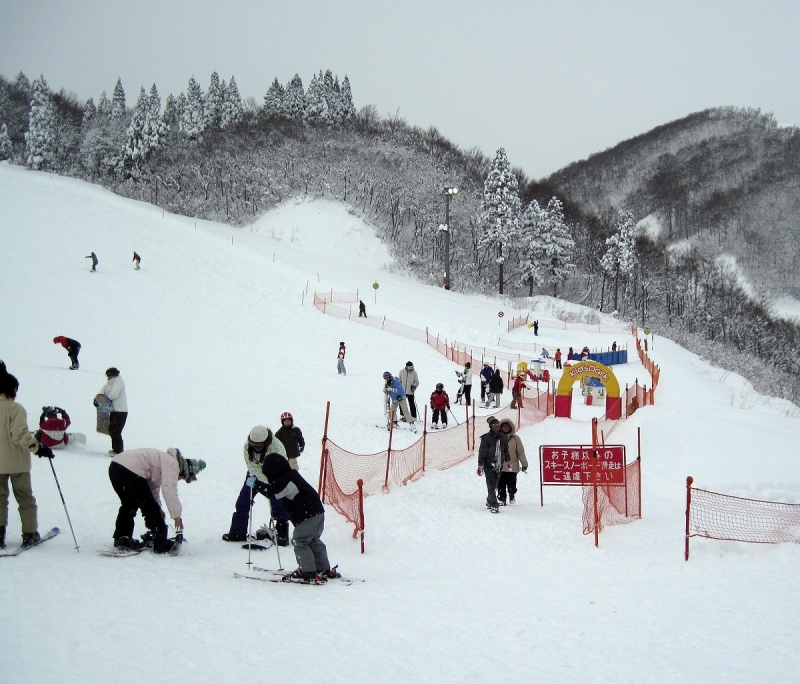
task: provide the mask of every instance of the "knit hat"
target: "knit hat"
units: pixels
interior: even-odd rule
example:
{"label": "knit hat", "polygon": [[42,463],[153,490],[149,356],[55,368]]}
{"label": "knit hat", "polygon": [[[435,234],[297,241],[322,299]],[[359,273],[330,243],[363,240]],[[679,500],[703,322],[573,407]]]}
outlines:
{"label": "knit hat", "polygon": [[262,443],[267,441],[270,437],[270,433],[268,428],[262,425],[257,425],[250,431],[249,436],[249,441],[255,443]]}
{"label": "knit hat", "polygon": [[487,418],[487,422],[491,428],[492,424],[499,423],[499,420],[494,416],[490,416]]}
{"label": "knit hat", "polygon": [[175,451],[179,462],[180,474],[184,479],[188,483],[196,479],[196,475],[206,467],[206,462],[200,459],[186,459],[181,455],[180,450],[176,448]]}

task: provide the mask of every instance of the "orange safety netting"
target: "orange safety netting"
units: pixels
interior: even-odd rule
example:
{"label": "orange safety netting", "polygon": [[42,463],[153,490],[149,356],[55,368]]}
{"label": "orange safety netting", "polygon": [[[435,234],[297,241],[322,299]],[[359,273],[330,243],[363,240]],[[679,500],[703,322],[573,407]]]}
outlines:
{"label": "orange safety netting", "polygon": [[749,499],[694,488],[689,486],[687,496],[687,545],[688,537],[697,536],[720,540],[725,540],[755,543],[776,543],[791,542],[800,543],[800,504],[795,504]]}
{"label": "orange safety netting", "polygon": [[[539,319],[538,327],[565,330],[578,330],[590,332],[627,333],[631,333],[631,328],[628,326],[604,324],[592,324],[544,319]],[[530,313],[524,316],[520,316],[510,319],[507,324],[508,332],[529,324],[530,320]]]}
{"label": "orange safety netting", "polygon": [[638,459],[625,466],[625,486],[615,485],[586,485],[582,487],[583,513],[583,534],[589,534],[595,531],[595,518],[594,503],[595,489],[597,494],[597,511],[598,531],[602,531],[604,526],[611,525],[625,524],[641,517],[641,483],[640,460]]}

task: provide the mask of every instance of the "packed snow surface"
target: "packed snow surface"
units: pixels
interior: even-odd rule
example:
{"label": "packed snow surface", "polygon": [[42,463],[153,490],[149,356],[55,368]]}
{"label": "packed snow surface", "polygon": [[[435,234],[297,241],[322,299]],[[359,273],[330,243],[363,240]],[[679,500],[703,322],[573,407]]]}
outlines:
{"label": "packed snow surface", "polygon": [[[252,425],[278,427],[280,412],[291,410],[308,443],[299,471],[316,487],[326,400],[331,402],[329,437],[349,451],[366,454],[386,449],[387,433],[381,429],[381,373],[413,361],[421,377],[420,405],[439,381],[455,397],[455,366],[428,346],[385,331],[324,315],[309,304],[314,290],[359,292],[370,316],[385,317],[455,340],[496,349],[498,338],[533,343],[531,329],[503,332],[496,313],[523,314],[490,297],[470,297],[419,284],[396,270],[376,235],[341,204],[326,200],[291,200],[244,230],[176,216],[80,182],[0,164],[0,356],[21,382],[18,398],[34,428],[42,405],[64,406],[89,443],[59,451],[54,463],[81,550],[76,553],[54,478],[46,461],[34,458],[32,475],[41,531],[59,525],[60,536],[15,558],[0,559],[0,681],[5,682],[337,682],[795,682],[800,664],[800,592],[797,581],[800,547],[792,544],[769,546],[693,539],[691,561],[683,561],[686,476],[700,488],[746,497],[800,503],[800,420],[796,406],[757,394],[745,380],[710,365],[664,338],[651,339],[651,355],[662,371],[655,406],[641,409],[610,436],[635,458],[641,428],[643,519],[603,530],[598,548],[582,533],[580,489],[547,487],[540,507],[537,466],[539,445],[587,443],[592,410],[575,402],[577,420],[551,418],[520,431],[532,468],[519,478],[518,502],[493,516],[485,510],[485,480],[476,476],[476,458],[366,501],[366,554],[361,556],[347,521],[328,507],[324,540],[341,572],[367,580],[352,586],[285,586],[234,579],[234,572],[248,573],[246,550],[222,541],[244,476],[241,448]],[[107,478],[109,439],[96,433],[92,400],[109,366],[118,366],[127,385],[129,416],[124,435],[126,447],[180,447],[186,456],[209,463],[195,484],[180,484],[187,542],[178,558],[143,555],[125,559],[99,557],[94,551],[110,547],[118,500]],[[628,345],[632,363],[617,368],[622,383],[649,382],[629,335],[564,331],[542,326],[535,341],[554,347]],[[80,371],[69,371],[65,350],[51,341],[58,334],[81,341]],[[19,519],[12,496],[8,534],[9,547],[19,543]],[[338,342],[347,342],[346,378],[335,372]],[[267,501],[260,497],[254,508],[254,527],[269,520]],[[277,567],[275,549],[254,556],[260,566]],[[281,550],[283,567],[295,567],[290,549]],[[394,445],[411,443],[413,435],[400,430]],[[98,271],[90,274],[89,251],[99,255]],[[134,249],[143,257],[140,272],[130,263]]]}

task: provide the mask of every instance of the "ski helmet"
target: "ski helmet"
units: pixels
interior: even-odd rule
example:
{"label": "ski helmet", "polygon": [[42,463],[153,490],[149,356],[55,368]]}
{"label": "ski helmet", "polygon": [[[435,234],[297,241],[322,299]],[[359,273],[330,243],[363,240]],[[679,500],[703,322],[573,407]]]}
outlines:
{"label": "ski helmet", "polygon": [[437,383],[436,388],[436,390],[443,390],[444,388],[443,383]]}
{"label": "ski helmet", "polygon": [[392,378],[392,374],[388,371],[387,371],[383,373],[383,377],[386,381],[387,380]]}
{"label": "ski helmet", "polygon": [[292,420],[293,420],[293,417],[291,413],[287,411],[281,414],[281,422],[282,422],[287,419]]}

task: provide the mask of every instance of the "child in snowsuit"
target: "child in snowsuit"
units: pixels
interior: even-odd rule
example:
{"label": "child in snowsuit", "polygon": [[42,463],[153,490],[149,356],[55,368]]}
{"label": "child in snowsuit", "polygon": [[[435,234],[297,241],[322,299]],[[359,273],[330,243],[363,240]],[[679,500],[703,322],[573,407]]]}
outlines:
{"label": "child in snowsuit", "polygon": [[70,370],[79,369],[78,356],[81,347],[80,343],[73,339],[62,336],[53,337],[53,344],[60,344],[67,350],[71,363]]}
{"label": "child in snowsuit", "polygon": [[510,459],[503,466],[498,483],[498,499],[501,506],[506,504],[506,491],[508,495],[508,502],[512,504],[515,502],[515,495],[517,491],[517,475],[519,471],[527,472],[528,464],[525,454],[524,446],[520,438],[515,434],[516,430],[512,420],[505,418],[500,423],[502,433],[506,435]]}
{"label": "child in snowsuit", "polygon": [[293,415],[289,412],[284,412],[281,416],[281,427],[276,431],[275,435],[281,442],[284,446],[290,466],[293,470],[299,470],[297,459],[304,451],[305,443],[301,429],[293,424]]}
{"label": "child in snowsuit", "polygon": [[510,460],[506,435],[501,432],[500,422],[494,416],[490,416],[487,420],[490,428],[489,432],[482,435],[479,447],[477,475],[482,476],[485,472],[487,491],[486,507],[493,513],[499,513],[499,506],[496,493],[500,473],[505,464]]}
{"label": "child in snowsuit", "polygon": [[445,391],[442,383],[438,383],[435,390],[430,397],[430,404],[432,411],[432,426],[435,430],[439,428],[438,422],[440,417],[442,422],[442,429],[447,428],[447,411],[450,407],[449,397]]}
{"label": "child in snowsuit", "polygon": [[554,356],[555,366],[556,369],[561,369],[562,367],[562,361],[561,363],[562,354],[560,348],[557,348],[557,349]]}
{"label": "child in snowsuit", "polygon": [[[267,427],[258,425],[251,430],[243,449],[247,475],[235,504],[235,511],[232,518],[229,532],[221,536],[223,540],[229,542],[240,542],[247,541],[248,527],[251,506],[254,502],[255,494],[259,492],[270,498],[271,515],[275,522],[276,535],[280,546],[288,546],[289,518],[281,503],[269,496],[264,488],[258,487],[259,483],[265,486],[267,482],[262,470],[262,464],[267,456],[274,454],[284,459],[289,468],[285,447],[280,440],[274,439],[272,431]],[[256,536],[265,539],[269,536],[267,528],[263,527]]]}
{"label": "child in snowsuit", "polygon": [[405,419],[410,425],[413,432],[416,432],[415,418],[411,415],[409,410],[405,392],[399,378],[394,378],[387,370],[383,375],[385,382],[384,392],[389,396],[390,402],[391,421],[395,422],[396,411],[399,405],[401,412]]}
{"label": "child in snowsuit", "polygon": [[524,379],[525,375],[524,372],[519,372],[515,378],[512,388],[512,400],[510,406],[511,409],[516,409],[518,403],[520,408],[522,408],[522,396],[521,398],[522,391],[525,386]]}
{"label": "child in snowsuit", "polygon": [[43,407],[39,423],[39,429],[35,435],[40,443],[52,448],[56,448],[66,446],[69,442],[69,437],[65,431],[70,426],[71,422],[70,417],[64,409],[57,407],[51,407]]}
{"label": "child in snowsuit", "polygon": [[344,362],[345,356],[346,351],[344,342],[340,342],[340,345],[337,356],[337,364],[338,374],[346,376],[346,371]]}

